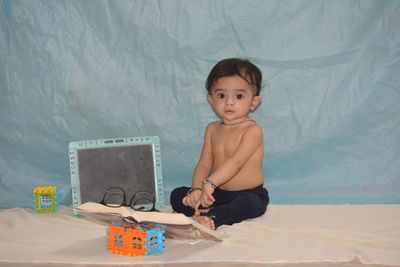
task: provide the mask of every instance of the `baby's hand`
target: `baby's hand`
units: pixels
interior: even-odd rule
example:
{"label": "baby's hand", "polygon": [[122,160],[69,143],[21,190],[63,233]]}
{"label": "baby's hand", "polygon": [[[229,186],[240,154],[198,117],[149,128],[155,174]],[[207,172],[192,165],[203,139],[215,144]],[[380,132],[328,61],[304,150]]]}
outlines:
{"label": "baby's hand", "polygon": [[208,183],[204,183],[202,187],[202,189],[200,199],[200,205],[203,207],[210,207],[215,201],[215,200],[212,194],[214,192],[214,188]]}
{"label": "baby's hand", "polygon": [[182,199],[182,203],[186,206],[189,206],[193,208],[194,209],[196,209],[199,202],[200,202],[201,192],[203,192],[199,189],[195,189],[185,197]]}

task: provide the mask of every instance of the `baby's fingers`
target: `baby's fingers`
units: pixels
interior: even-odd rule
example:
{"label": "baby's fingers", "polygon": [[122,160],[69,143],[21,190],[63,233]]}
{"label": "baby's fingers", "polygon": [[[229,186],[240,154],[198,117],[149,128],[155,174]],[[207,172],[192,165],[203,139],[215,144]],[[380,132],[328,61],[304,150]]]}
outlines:
{"label": "baby's fingers", "polygon": [[210,201],[207,197],[203,198],[202,198],[201,202],[201,206],[206,208],[210,206],[211,202]]}
{"label": "baby's fingers", "polygon": [[196,202],[193,207],[195,209],[195,213],[199,213],[199,207],[202,206],[202,201],[200,200]]}
{"label": "baby's fingers", "polygon": [[186,206],[188,206],[188,197],[187,196],[182,199],[182,204]]}
{"label": "baby's fingers", "polygon": [[192,202],[193,202],[191,197],[187,196],[186,199],[186,206],[191,206],[192,208],[193,204]]}
{"label": "baby's fingers", "polygon": [[212,194],[211,196],[210,194],[209,199],[211,202],[211,204],[215,202],[215,199]]}

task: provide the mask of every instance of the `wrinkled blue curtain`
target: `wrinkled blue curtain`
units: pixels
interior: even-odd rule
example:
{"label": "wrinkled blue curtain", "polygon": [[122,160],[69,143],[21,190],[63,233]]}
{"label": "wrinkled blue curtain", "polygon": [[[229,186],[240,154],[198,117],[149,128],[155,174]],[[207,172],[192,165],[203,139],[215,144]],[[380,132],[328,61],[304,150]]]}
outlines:
{"label": "wrinkled blue curtain", "polygon": [[263,103],[252,115],[264,129],[265,145],[264,173],[266,186],[270,191],[272,203],[400,203],[400,1],[366,0],[330,1],[256,1],[196,1],[104,1],[99,0],[37,1],[0,0],[0,207],[32,207],[31,187],[50,184],[59,187],[59,203],[71,205],[68,145],[70,141],[107,138],[158,135],[161,140],[162,167],[166,199],[173,187],[190,184],[191,176],[202,146],[204,128],[211,121],[217,119],[207,103],[204,83],[210,69],[220,59],[231,57],[250,58],[264,73]]}

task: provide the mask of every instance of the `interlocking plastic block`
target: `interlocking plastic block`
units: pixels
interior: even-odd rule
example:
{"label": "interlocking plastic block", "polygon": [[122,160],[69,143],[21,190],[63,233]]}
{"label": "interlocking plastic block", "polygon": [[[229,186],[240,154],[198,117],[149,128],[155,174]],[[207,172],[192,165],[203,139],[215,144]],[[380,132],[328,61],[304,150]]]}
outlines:
{"label": "interlocking plastic block", "polygon": [[119,254],[131,256],[137,256],[158,255],[163,254],[165,245],[165,230],[161,228],[143,229],[141,227],[129,226],[122,226],[111,224],[107,229],[107,248],[110,253],[115,254]]}
{"label": "interlocking plastic block", "polygon": [[56,186],[40,186],[32,188],[32,192],[34,205],[34,210],[41,213],[53,213],[58,211],[57,196],[57,191]]}
{"label": "interlocking plastic block", "polygon": [[164,253],[165,243],[165,230],[161,228],[154,228],[146,231],[147,235],[147,248],[148,250],[146,255],[160,255]]}

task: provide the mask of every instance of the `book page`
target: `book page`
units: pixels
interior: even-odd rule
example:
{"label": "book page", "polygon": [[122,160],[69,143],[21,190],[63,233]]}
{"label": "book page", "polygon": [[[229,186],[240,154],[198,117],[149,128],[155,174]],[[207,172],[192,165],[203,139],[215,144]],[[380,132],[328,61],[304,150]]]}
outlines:
{"label": "book page", "polygon": [[184,239],[205,239],[218,241],[222,241],[224,237],[224,233],[210,229],[200,224],[191,218],[187,217],[183,214],[176,213],[154,212],[148,212],[136,211],[127,207],[121,207],[115,208],[92,202],[87,202],[80,205],[76,208],[78,212],[83,215],[92,217],[103,222],[111,223],[119,219],[123,219],[124,221],[132,223],[136,222],[141,223],[158,224],[163,225],[166,231],[166,236],[169,238]]}
{"label": "book page", "polygon": [[110,214],[119,215],[123,217],[132,217],[135,221],[140,222],[149,222],[162,224],[183,225],[189,225],[193,223],[189,218],[182,214],[175,213],[155,212],[150,212],[136,211],[130,208],[126,207],[110,207],[97,203],[91,202],[87,202],[77,207],[77,211],[82,211],[86,213],[90,212],[95,213],[105,213]]}
{"label": "book page", "polygon": [[78,211],[84,211],[85,213],[89,212],[96,213],[103,213],[117,215],[124,217],[132,216],[131,215],[129,211],[129,210],[124,207],[115,207],[117,208],[108,207],[104,205],[98,203],[92,202],[86,202],[86,203],[79,205],[77,208]]}
{"label": "book page", "polygon": [[188,225],[192,224],[191,220],[183,214],[177,213],[152,212],[150,212],[136,211],[129,208],[126,208],[130,211],[131,217],[132,217],[137,221],[141,223],[144,222],[149,222],[162,224],[181,225]]}

